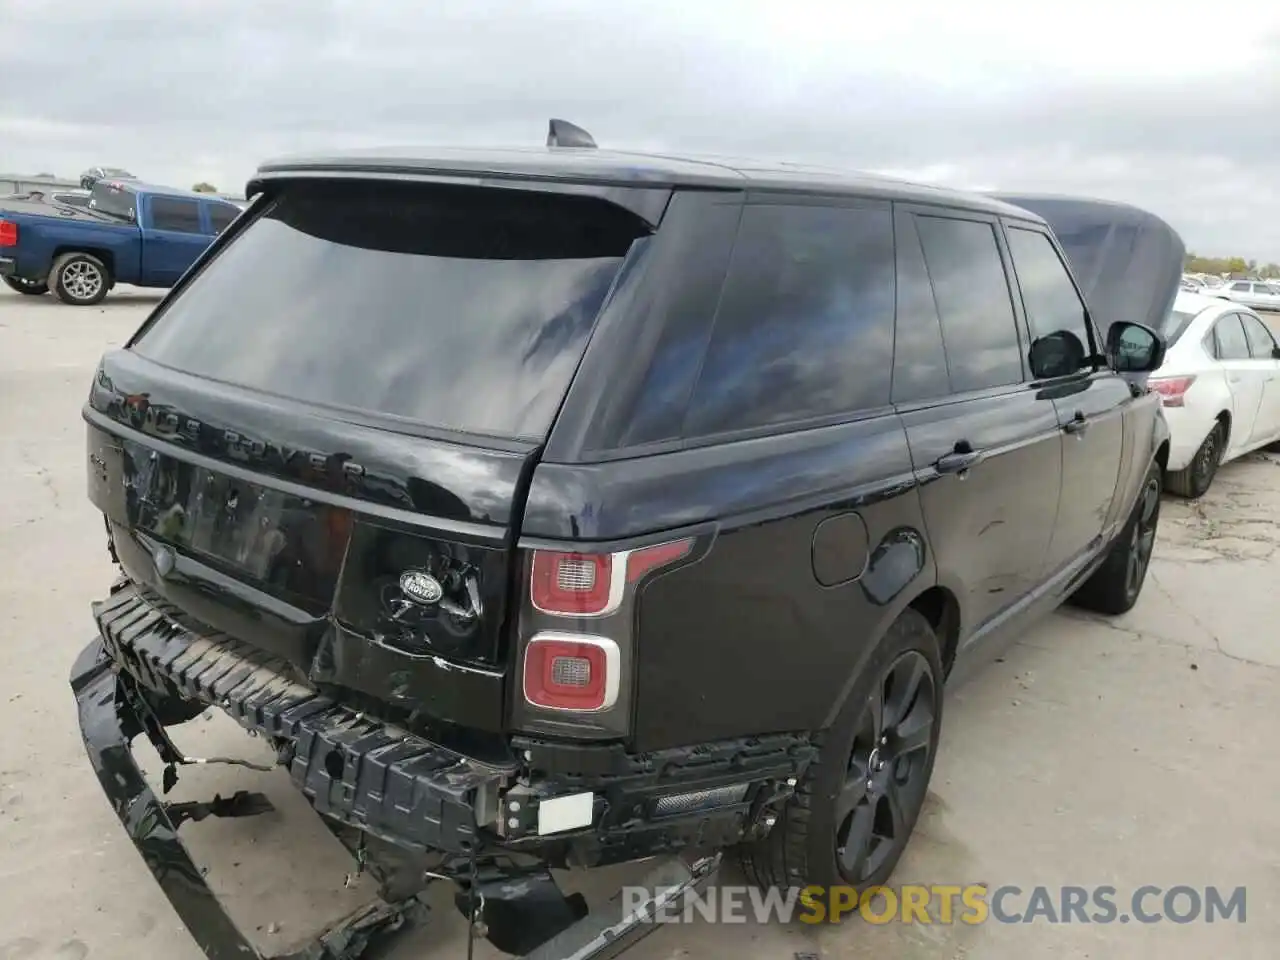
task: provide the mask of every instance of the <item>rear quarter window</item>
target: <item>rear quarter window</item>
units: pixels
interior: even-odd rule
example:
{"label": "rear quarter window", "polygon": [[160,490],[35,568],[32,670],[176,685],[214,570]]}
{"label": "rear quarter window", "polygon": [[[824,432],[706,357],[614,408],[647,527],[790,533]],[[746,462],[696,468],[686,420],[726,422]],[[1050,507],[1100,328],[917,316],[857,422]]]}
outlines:
{"label": "rear quarter window", "polygon": [[704,437],[733,431],[856,413],[888,405],[893,361],[895,270],[892,211],[890,205],[870,202],[858,205],[812,206],[760,203],[745,207],[709,343],[685,418],[685,437]]}
{"label": "rear quarter window", "polygon": [[449,431],[512,438],[544,438],[573,376],[600,309],[627,254],[650,231],[635,215],[595,197],[465,186],[310,181],[286,187],[158,314],[133,347],[140,355],[186,372],[306,402],[403,418]]}

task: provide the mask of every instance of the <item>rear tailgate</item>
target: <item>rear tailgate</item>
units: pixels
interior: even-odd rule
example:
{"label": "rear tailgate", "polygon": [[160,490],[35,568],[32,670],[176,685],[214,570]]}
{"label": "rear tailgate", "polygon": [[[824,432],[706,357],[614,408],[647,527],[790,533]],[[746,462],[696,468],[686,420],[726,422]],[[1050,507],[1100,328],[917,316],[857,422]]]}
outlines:
{"label": "rear tailgate", "polygon": [[284,659],[304,682],[338,690],[349,704],[398,717],[494,732],[503,729],[508,596],[524,485],[623,260],[649,229],[632,214],[596,198],[458,186],[312,182],[285,185],[156,311],[128,348],[104,357],[88,403],[90,495],[108,519],[118,558],[130,577],[204,625]]}

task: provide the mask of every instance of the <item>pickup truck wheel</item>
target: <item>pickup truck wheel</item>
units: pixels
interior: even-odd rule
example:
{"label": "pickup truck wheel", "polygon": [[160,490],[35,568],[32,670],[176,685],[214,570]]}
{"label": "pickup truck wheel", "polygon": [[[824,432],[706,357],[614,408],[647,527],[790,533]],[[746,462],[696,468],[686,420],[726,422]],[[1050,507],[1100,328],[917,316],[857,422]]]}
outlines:
{"label": "pickup truck wheel", "polygon": [[1111,547],[1104,562],[1078,590],[1071,601],[1079,606],[1103,614],[1116,615],[1125,613],[1135,605],[1144,583],[1154,546],[1159,520],[1162,470],[1158,464],[1152,464],[1129,520]]}
{"label": "pickup truck wheel", "polygon": [[831,887],[853,887],[861,890],[886,883],[903,852],[922,809],[934,765],[941,728],[944,674],[937,637],[924,615],[909,608],[893,624],[852,689],[848,701],[833,725],[819,737],[820,753],[768,837],[739,849],[741,866],[750,881],[764,888],[822,886],[830,896]]}
{"label": "pickup truck wheel", "polygon": [[97,304],[104,299],[111,285],[109,273],[104,264],[95,257],[84,253],[67,253],[56,259],[50,274],[50,287],[58,298],[67,304],[85,306]]}
{"label": "pickup truck wheel", "polygon": [[7,275],[4,279],[5,284],[18,293],[31,296],[42,295],[49,291],[48,285],[41,281],[35,281]]}
{"label": "pickup truck wheel", "polygon": [[1183,470],[1172,472],[1166,477],[1166,488],[1171,492],[1188,499],[1195,499],[1204,495],[1208,490],[1215,476],[1225,449],[1226,428],[1220,419],[1209,433],[1198,449],[1190,464]]}

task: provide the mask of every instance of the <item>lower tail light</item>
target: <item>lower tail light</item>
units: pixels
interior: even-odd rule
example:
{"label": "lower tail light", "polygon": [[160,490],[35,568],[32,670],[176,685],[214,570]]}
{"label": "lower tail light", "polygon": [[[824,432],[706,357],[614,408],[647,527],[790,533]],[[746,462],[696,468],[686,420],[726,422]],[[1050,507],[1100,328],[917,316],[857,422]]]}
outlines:
{"label": "lower tail light", "polygon": [[618,645],[609,638],[546,632],[533,637],[526,648],[523,681],[525,699],[532,705],[544,709],[578,712],[592,712],[610,709],[617,700],[620,683],[620,655]]}
{"label": "lower tail light", "polygon": [[[625,713],[628,702],[618,703],[620,690],[630,690],[630,680],[622,674],[633,644],[634,597],[647,578],[687,558],[693,551],[695,539],[684,538],[631,550],[607,552],[533,550],[529,559],[528,590],[521,619],[523,635],[531,637],[524,646],[521,670],[524,704],[535,711],[551,711],[562,714],[608,713],[617,705]],[[624,720],[611,715],[583,721],[618,731]],[[558,724],[573,718],[560,716],[553,721]]]}
{"label": "lower tail light", "polygon": [[1147,382],[1150,389],[1160,395],[1163,407],[1183,407],[1186,392],[1196,379],[1193,375],[1184,377],[1152,379]]}
{"label": "lower tail light", "polygon": [[14,222],[0,219],[0,246],[16,246],[18,243],[18,224]]}

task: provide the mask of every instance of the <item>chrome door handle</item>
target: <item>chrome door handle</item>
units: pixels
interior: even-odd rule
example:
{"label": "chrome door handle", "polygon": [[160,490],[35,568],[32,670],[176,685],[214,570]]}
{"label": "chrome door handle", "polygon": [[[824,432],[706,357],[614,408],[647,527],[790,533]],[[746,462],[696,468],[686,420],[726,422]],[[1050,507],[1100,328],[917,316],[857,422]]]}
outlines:
{"label": "chrome door handle", "polygon": [[1063,431],[1069,434],[1079,435],[1087,431],[1089,425],[1089,421],[1081,412],[1077,411],[1072,419],[1061,426]]}

